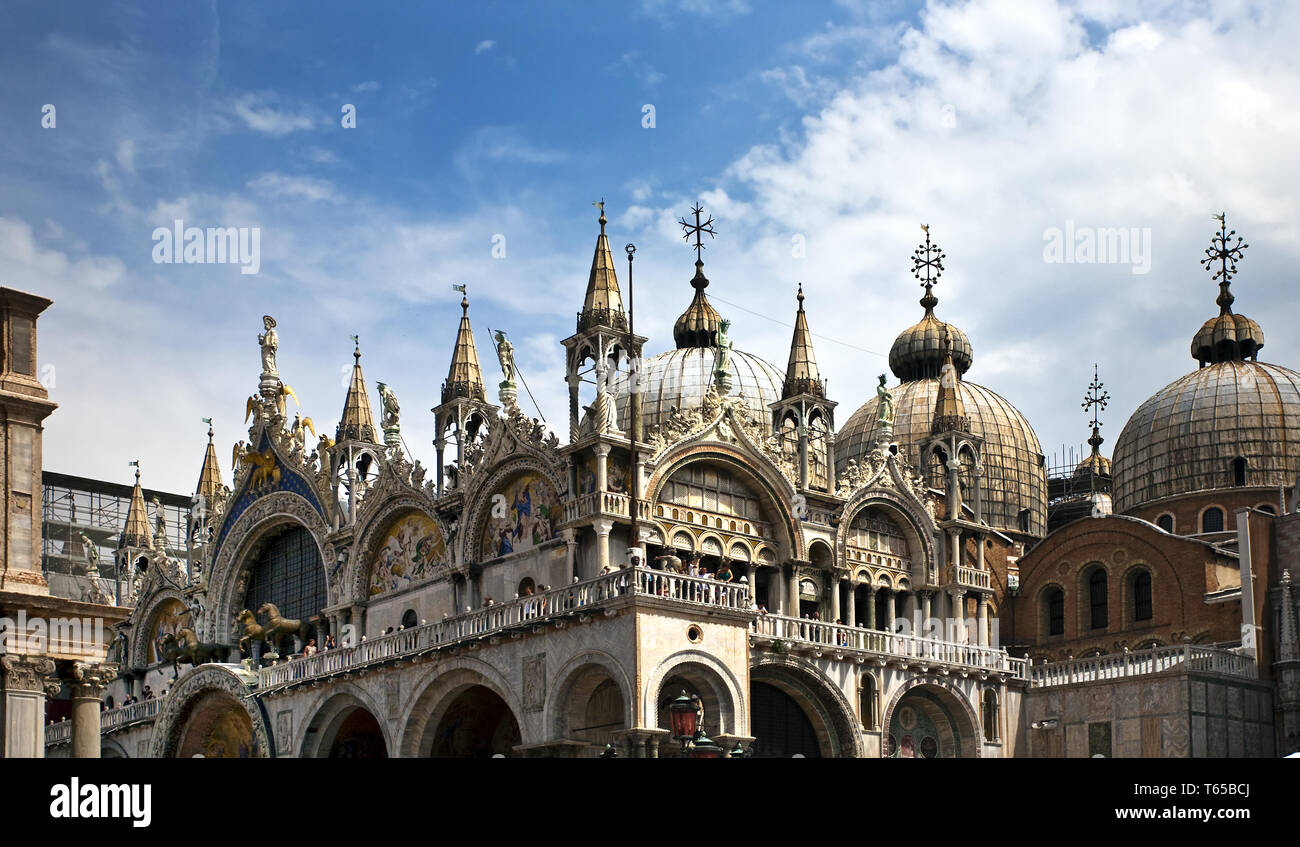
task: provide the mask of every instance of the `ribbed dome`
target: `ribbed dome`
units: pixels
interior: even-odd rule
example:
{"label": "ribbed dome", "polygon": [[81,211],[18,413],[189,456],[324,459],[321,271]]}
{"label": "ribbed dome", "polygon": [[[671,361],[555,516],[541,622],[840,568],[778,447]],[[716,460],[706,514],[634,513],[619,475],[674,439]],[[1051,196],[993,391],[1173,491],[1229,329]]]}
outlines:
{"label": "ribbed dome", "polygon": [[703,348],[716,346],[721,319],[719,314],[708,300],[705,291],[710,281],[703,275],[703,262],[697,260],[695,277],[690,282],[695,291],[692,301],[685,312],[675,322],[673,333],[677,348]]}
{"label": "ribbed dome", "polygon": [[1086,481],[1089,473],[1095,474],[1099,477],[1112,477],[1112,461],[1101,454],[1095,455],[1090,455],[1078,463],[1073,473],[1073,477],[1077,480],[1081,479]]}
{"label": "ribbed dome", "polygon": [[1118,438],[1114,453],[1114,494],[1116,511],[1129,512],[1155,499],[1199,491],[1234,487],[1234,459],[1244,458],[1246,486],[1294,486],[1300,452],[1300,374],[1275,364],[1227,360],[1201,368],[1161,389],[1134,412]]}
{"label": "ribbed dome", "polygon": [[[709,386],[714,380],[716,348],[692,347],[668,351],[645,360],[643,367],[643,392],[641,399],[643,432],[666,421],[674,407],[684,410],[700,408]],[[758,419],[765,421],[769,414],[768,405],[781,399],[784,374],[776,367],[762,358],[733,348],[730,354],[729,367],[733,384],[732,396],[741,396]],[[628,397],[626,373],[620,372],[615,379],[613,390],[616,400],[619,428],[628,431]]]}
{"label": "ribbed dome", "polygon": [[[972,434],[983,438],[983,516],[990,526],[1009,532],[1021,533],[1020,510],[1029,509],[1028,532],[1040,536],[1045,534],[1047,505],[1045,473],[1040,443],[1028,422],[1014,406],[991,390],[961,379],[958,384],[965,412],[970,417]],[[928,437],[939,388],[937,377],[905,382],[892,390],[895,402],[894,438],[903,454],[914,464],[919,463],[920,446]],[[860,459],[871,450],[876,438],[878,398],[872,398],[858,410],[840,430],[836,449],[837,469],[841,470],[850,459]]]}
{"label": "ribbed dome", "polygon": [[1195,335],[1191,345],[1191,353],[1194,358],[1203,363],[1240,360],[1256,356],[1259,349],[1264,346],[1264,336],[1259,324],[1247,316],[1226,312],[1207,321]]}
{"label": "ribbed dome", "polygon": [[[899,334],[889,352],[889,365],[895,376],[904,381],[916,379],[937,378],[943,365],[944,354],[942,342],[944,323],[936,318],[931,309],[927,310],[921,321]],[[953,362],[959,374],[964,375],[973,362],[973,351],[967,335],[953,324],[946,324],[951,337]]]}

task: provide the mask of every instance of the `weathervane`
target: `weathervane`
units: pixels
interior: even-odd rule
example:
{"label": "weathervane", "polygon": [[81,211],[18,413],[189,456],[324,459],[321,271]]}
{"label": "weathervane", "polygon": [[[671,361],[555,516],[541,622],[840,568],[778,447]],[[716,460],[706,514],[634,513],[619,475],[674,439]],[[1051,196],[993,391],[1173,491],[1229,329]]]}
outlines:
{"label": "weathervane", "polygon": [[[912,271],[915,277],[926,290],[926,300],[922,300],[923,306],[927,300],[933,299],[931,292],[932,286],[936,284],[944,269],[942,261],[947,256],[940,249],[937,244],[932,244],[930,239],[929,226],[921,223],[921,228],[925,234],[925,242],[915,250],[912,258],[913,266]],[[932,308],[937,299],[926,307]]]}
{"label": "weathervane", "polygon": [[680,218],[679,223],[684,231],[684,237],[688,242],[693,234],[697,242],[692,247],[697,251],[697,263],[702,264],[702,250],[706,248],[702,243],[702,234],[708,234],[711,238],[717,236],[713,226],[714,220],[711,215],[701,224],[701,216],[705,210],[697,203],[691,210],[695,219],[694,225],[685,218]]}
{"label": "weathervane", "polygon": [[1099,412],[1105,409],[1110,396],[1108,392],[1103,390],[1104,383],[1099,380],[1098,366],[1094,363],[1094,378],[1088,389],[1081,406],[1085,412],[1091,411],[1092,415],[1091,425],[1095,432],[1102,425],[1099,419]]}
{"label": "weathervane", "polygon": [[[1205,250],[1206,258],[1201,260],[1201,264],[1209,271],[1213,271],[1212,280],[1218,280],[1221,290],[1217,302],[1225,314],[1229,312],[1234,298],[1229,289],[1230,278],[1237,273],[1236,263],[1243,258],[1243,251],[1249,247],[1233,230],[1226,230],[1226,211],[1213,216],[1220,224],[1220,231],[1212,237],[1211,246]],[[1220,263],[1218,270],[1213,270],[1216,262]],[[1236,235],[1235,244],[1229,242]]]}

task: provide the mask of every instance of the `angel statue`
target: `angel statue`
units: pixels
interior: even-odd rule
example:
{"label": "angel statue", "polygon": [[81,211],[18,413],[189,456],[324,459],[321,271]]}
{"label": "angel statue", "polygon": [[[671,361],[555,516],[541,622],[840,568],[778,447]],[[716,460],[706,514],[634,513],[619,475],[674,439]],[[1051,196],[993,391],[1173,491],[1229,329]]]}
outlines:
{"label": "angel statue", "polygon": [[265,330],[264,334],[259,334],[258,338],[261,349],[262,362],[264,375],[278,375],[275,358],[278,347],[278,337],[274,329],[276,325],[275,319],[269,315],[265,315],[263,319]]}
{"label": "angel statue", "polygon": [[377,382],[383,410],[383,428],[398,428],[400,408],[397,398],[391,388],[383,382]]}
{"label": "angel statue", "polygon": [[505,331],[497,330],[496,335],[496,350],[504,377],[503,386],[506,384],[513,385],[515,372],[512,344],[507,340]]}
{"label": "angel statue", "polygon": [[317,437],[313,420],[309,417],[302,417],[301,411],[297,411],[290,431],[291,437],[296,448],[300,451],[305,452],[307,444],[307,438],[306,434],[309,429],[313,437]]}
{"label": "angel statue", "polygon": [[152,499],[155,509],[155,533],[154,535],[155,545],[161,549],[165,546],[166,534],[166,524],[163,506],[156,494]]}
{"label": "angel statue", "polygon": [[87,575],[93,578],[98,577],[98,565],[100,552],[98,544],[90,539],[83,531],[80,535],[85,550],[87,561],[87,566],[86,571]]}
{"label": "angel statue", "polygon": [[886,384],[886,374],[880,374],[877,392],[879,398],[878,409],[878,422],[883,426],[892,427],[895,417],[895,405],[892,393]]}

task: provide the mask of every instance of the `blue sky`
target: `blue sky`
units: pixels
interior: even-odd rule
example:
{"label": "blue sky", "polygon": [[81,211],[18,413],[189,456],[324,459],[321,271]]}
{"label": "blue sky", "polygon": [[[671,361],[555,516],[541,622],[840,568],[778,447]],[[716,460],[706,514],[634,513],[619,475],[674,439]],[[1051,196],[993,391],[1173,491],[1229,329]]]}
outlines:
{"label": "blue sky", "polygon": [[[224,456],[243,432],[243,399],[256,390],[261,314],[278,318],[281,372],[316,422],[331,431],[342,406],[352,333],[360,333],[367,379],[389,382],[402,400],[404,438],[417,457],[431,461],[432,415],[460,311],[452,283],[468,282],[481,355],[495,382],[487,327],[509,330],[525,377],[549,421],[565,420],[562,340],[580,305],[596,231],[593,199],[606,198],[613,244],[637,241],[638,325],[653,354],[671,347],[671,323],[688,303],[692,259],[672,221],[698,199],[716,216],[719,236],[706,254],[715,305],[732,320],[736,346],[785,365],[796,282],[804,282],[819,359],[843,421],[869,396],[894,336],[921,315],[909,260],[924,221],[948,254],[938,313],[970,334],[976,357],[969,378],[1003,394],[1030,417],[1048,453],[1088,436],[1078,404],[1096,360],[1114,398],[1103,431],[1109,449],[1128,415],[1149,394],[1194,367],[1186,346],[1199,324],[1214,314],[1217,290],[1197,264],[1222,208],[1251,244],[1234,285],[1238,310],[1259,320],[1268,336],[1262,358],[1293,367],[1300,363],[1292,326],[1300,311],[1292,270],[1300,244],[1298,15],[1282,3],[973,2],[969,3],[778,3],[650,0],[638,3],[7,4],[0,51],[0,282],[55,299],[41,326],[40,356],[60,408],[47,424],[46,468],[128,481],[127,460],[140,457],[149,486],[192,491],[210,415]],[[193,226],[260,227],[261,270],[247,276],[229,264],[154,264],[152,231],[179,218]],[[1147,273],[1134,262],[1052,264],[1043,260],[1046,232],[1067,227],[1122,228],[1147,239]],[[356,128],[340,126],[342,105],[356,106]],[[42,105],[56,106],[56,128],[41,127]],[[654,106],[654,128],[643,127],[644,105]]]}

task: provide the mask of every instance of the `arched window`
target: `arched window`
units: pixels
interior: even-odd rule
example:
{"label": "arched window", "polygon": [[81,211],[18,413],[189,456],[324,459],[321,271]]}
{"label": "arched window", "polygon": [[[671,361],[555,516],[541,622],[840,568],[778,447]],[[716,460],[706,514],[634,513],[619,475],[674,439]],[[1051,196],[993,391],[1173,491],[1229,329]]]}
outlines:
{"label": "arched window", "polygon": [[863,675],[860,691],[860,709],[862,723],[864,730],[873,731],[878,728],[877,723],[878,697],[876,684],[874,676],[868,673]]}
{"label": "arched window", "polygon": [[1021,532],[1026,533],[1030,532],[1030,527],[1031,513],[1029,509],[1021,509],[1018,515],[1019,528]]}
{"label": "arched window", "polygon": [[1152,602],[1152,582],[1150,572],[1143,569],[1134,576],[1133,584],[1134,621],[1147,621],[1153,618]]}
{"label": "arched window", "polygon": [[1167,532],[1172,534],[1174,531],[1174,518],[1172,514],[1167,513],[1159,516],[1156,523],[1162,529]]}
{"label": "arched window", "polygon": [[1270,504],[1262,504],[1256,508],[1258,508],[1258,510],[1272,515],[1277,515],[1277,508]]}
{"label": "arched window", "polygon": [[1202,524],[1201,531],[1205,533],[1220,532],[1224,531],[1224,514],[1223,510],[1217,507],[1211,507],[1202,514]]}
{"label": "arched window", "polygon": [[1233,484],[1236,486],[1246,486],[1246,480],[1247,460],[1243,457],[1237,457],[1232,461]]}
{"label": "arched window", "polygon": [[999,718],[998,700],[996,690],[988,689],[983,692],[982,715],[985,742],[996,742],[999,738],[998,728]]}
{"label": "arched window", "polygon": [[1048,635],[1064,635],[1064,593],[1060,588],[1050,590],[1046,598],[1046,610],[1048,626]]}
{"label": "arched window", "polygon": [[243,602],[245,608],[255,612],[265,603],[274,603],[283,618],[303,620],[317,617],[326,603],[325,572],[318,547],[311,533],[305,527],[295,526],[270,539],[252,566]]}
{"label": "arched window", "polygon": [[1106,629],[1108,622],[1107,576],[1103,568],[1095,568],[1089,576],[1090,625],[1092,629]]}
{"label": "arched window", "polygon": [[401,626],[405,629],[409,629],[414,628],[419,625],[419,620],[416,612],[412,609],[408,609],[403,614],[401,622]]}

